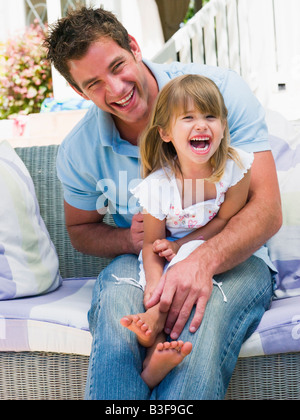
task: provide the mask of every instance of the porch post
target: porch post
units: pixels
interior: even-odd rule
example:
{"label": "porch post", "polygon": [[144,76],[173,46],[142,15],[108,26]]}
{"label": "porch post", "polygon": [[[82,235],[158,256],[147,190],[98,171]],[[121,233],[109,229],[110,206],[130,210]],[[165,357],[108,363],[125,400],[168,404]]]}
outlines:
{"label": "porch post", "polygon": [[[53,92],[55,100],[59,103],[71,98],[75,97],[79,97],[68,84],[66,81],[52,65],[52,67]],[[46,0],[47,7],[48,21],[49,26],[62,17],[61,6],[61,0]]]}
{"label": "porch post", "polygon": [[98,8],[102,5],[100,4],[103,4],[103,1],[99,0],[86,0],[86,6],[89,7]]}
{"label": "porch post", "polygon": [[61,14],[61,0],[46,0],[47,8],[48,19],[48,23],[51,24],[62,17]]}

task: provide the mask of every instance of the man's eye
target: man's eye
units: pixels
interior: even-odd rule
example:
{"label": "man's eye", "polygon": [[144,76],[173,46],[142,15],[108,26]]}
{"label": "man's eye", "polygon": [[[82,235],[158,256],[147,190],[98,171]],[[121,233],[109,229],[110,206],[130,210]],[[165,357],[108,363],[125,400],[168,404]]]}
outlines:
{"label": "man's eye", "polygon": [[97,85],[99,81],[96,81],[94,82],[90,85],[89,85],[88,89],[91,89]]}
{"label": "man's eye", "polygon": [[124,63],[123,61],[122,61],[118,63],[114,66],[113,71],[113,72],[117,72]]}

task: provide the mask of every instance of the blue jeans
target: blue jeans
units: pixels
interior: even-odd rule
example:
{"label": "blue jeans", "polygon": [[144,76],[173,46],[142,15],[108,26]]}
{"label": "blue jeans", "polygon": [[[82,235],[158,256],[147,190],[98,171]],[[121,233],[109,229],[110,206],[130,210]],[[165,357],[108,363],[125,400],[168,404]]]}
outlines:
{"label": "blue jeans", "polygon": [[152,392],[140,377],[146,350],[138,344],[134,333],[121,326],[120,319],[126,315],[144,312],[142,287],[138,284],[139,268],[137,257],[133,255],[125,255],[115,259],[99,276],[95,286],[89,318],[90,328],[93,338],[86,389],[86,399],[109,400],[199,400],[224,399],[229,382],[236,364],[242,343],[253,333],[265,311],[269,307],[273,291],[272,275],[266,264],[260,259],[254,256],[235,268],[221,275],[215,276],[215,280],[223,283],[222,288],[229,302],[224,303],[222,294],[218,288],[214,287],[200,328],[194,335],[189,332],[190,319],[180,337],[184,341],[190,341],[194,344],[192,352],[181,364],[171,371]]}

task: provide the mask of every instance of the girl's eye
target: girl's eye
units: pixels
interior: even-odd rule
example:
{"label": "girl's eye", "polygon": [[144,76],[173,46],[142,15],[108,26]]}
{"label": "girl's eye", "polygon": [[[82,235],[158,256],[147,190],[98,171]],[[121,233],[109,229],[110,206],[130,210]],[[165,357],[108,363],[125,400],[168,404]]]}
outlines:
{"label": "girl's eye", "polygon": [[214,119],[217,118],[213,115],[207,115],[206,118],[209,119]]}

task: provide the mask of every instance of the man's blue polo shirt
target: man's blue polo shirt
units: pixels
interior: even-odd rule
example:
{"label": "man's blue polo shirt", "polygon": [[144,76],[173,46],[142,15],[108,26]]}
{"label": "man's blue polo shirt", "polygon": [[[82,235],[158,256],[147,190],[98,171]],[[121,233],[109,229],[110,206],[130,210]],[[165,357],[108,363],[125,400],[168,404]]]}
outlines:
{"label": "man's blue polo shirt", "polygon": [[[100,209],[108,205],[117,225],[121,227],[130,227],[132,215],[138,210],[135,200],[129,192],[140,180],[139,149],[121,138],[111,116],[93,105],[89,110],[86,115],[76,126],[61,144],[57,159],[57,168],[58,176],[62,183],[66,202],[79,209],[91,211]],[[228,111],[228,119],[231,137],[231,144],[244,150],[256,152],[270,150],[267,129],[264,119],[264,110],[252,93],[246,83],[234,72],[230,70],[196,64],[184,64],[180,63],[164,64],[155,64],[144,60],[156,79],[160,90],[170,79],[183,74],[193,73],[207,76],[215,82],[223,95]]]}

